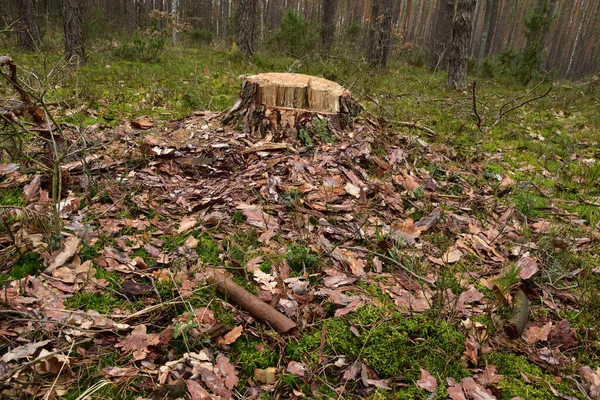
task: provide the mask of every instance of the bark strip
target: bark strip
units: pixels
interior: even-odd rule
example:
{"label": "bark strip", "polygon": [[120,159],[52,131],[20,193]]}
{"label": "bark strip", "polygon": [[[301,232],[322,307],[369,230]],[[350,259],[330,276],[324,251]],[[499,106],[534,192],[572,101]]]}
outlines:
{"label": "bark strip", "polygon": [[504,327],[506,334],[513,339],[519,338],[522,334],[528,321],[529,311],[529,301],[525,293],[520,289],[518,289],[513,296],[513,306],[511,315]]}

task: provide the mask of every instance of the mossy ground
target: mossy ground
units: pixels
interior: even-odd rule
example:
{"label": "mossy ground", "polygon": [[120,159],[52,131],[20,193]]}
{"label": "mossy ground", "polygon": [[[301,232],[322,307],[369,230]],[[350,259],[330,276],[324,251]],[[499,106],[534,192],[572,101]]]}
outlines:
{"label": "mossy ground", "polygon": [[[516,110],[493,126],[493,121],[503,103],[520,95],[526,90],[501,76],[489,80],[475,74],[480,111],[489,120],[481,131],[473,125],[470,94],[446,92],[444,73],[432,73],[410,64],[409,59],[397,55],[386,72],[370,73],[363,62],[333,58],[309,58],[302,61],[270,54],[258,54],[247,60],[226,49],[170,48],[158,62],[148,63],[121,60],[100,52],[94,53],[86,65],[69,74],[56,74],[52,68],[60,60],[56,53],[37,55],[16,52],[10,55],[21,68],[34,70],[49,90],[45,100],[62,104],[56,111],[62,122],[85,126],[114,126],[125,120],[151,118],[156,125],[187,116],[194,110],[223,110],[232,105],[239,93],[239,75],[270,71],[289,71],[324,76],[342,83],[360,99],[371,117],[378,117],[390,132],[404,131],[399,121],[415,121],[433,128],[438,134],[422,137],[432,145],[443,144],[450,149],[445,162],[431,163],[417,145],[409,156],[409,162],[427,170],[434,178],[448,183],[447,194],[452,197],[463,192],[462,180],[494,189],[494,196],[502,191],[497,176],[507,174],[518,183],[514,191],[490,200],[513,207],[527,219],[544,218],[560,223],[560,213],[577,213],[588,227],[598,226],[600,212],[594,201],[600,194],[600,163],[585,161],[599,156],[598,147],[600,119],[598,95],[583,92],[570,83],[555,82],[551,95]],[[254,369],[285,365],[290,359],[305,363],[320,379],[319,396],[338,396],[331,388],[341,381],[337,367],[319,365],[319,358],[329,363],[343,356],[349,362],[362,361],[383,377],[410,385],[390,393],[380,390],[368,398],[419,399],[428,396],[414,385],[422,368],[429,370],[442,383],[447,376],[457,380],[470,374],[461,360],[465,336],[457,321],[434,312],[417,315],[399,314],[377,285],[357,286],[357,290],[379,300],[383,306],[366,305],[342,318],[333,318],[335,306],[323,303],[327,319],[309,326],[287,345],[277,345],[267,337],[243,336],[232,345],[230,356],[237,363],[244,379],[251,377]],[[537,247],[531,251],[546,265],[546,274],[538,280],[560,287],[572,271],[581,271],[576,289],[570,289],[586,306],[579,312],[565,310],[562,315],[574,326],[593,327],[600,312],[599,278],[593,269],[598,267],[600,248],[597,243],[577,253],[556,244],[578,233],[565,227],[546,235],[526,230]],[[195,249],[204,266],[226,265],[238,282],[255,291],[244,270],[249,259],[261,255],[272,263],[285,259],[296,275],[310,274],[324,267],[322,258],[303,243],[290,243],[285,254],[264,254],[259,248],[255,233],[241,230],[217,240],[209,232],[197,230],[191,234],[201,242]],[[550,385],[570,394],[569,388],[522,356],[509,353],[494,353],[484,356],[482,363],[494,364],[505,377],[500,386],[505,398],[519,396],[529,399],[553,398]],[[116,308],[140,309],[142,300],[131,301],[108,292],[79,294],[66,300],[67,307],[109,313]],[[444,270],[438,282],[440,290],[462,291],[457,275],[484,268],[476,259],[466,259]],[[235,326],[233,313],[213,302],[214,292],[199,290],[189,302],[195,307],[212,307],[219,321],[229,328]],[[103,363],[88,371],[66,398],[74,398],[97,380],[103,365],[126,365],[115,352],[103,355]],[[24,255],[0,281],[1,283],[42,272],[41,262],[36,255]],[[600,354],[597,338],[591,338],[573,353],[582,363],[599,366]],[[282,393],[296,388],[309,397],[316,395],[302,379],[286,374],[279,383]],[[93,260],[114,238],[102,237],[93,245],[83,245],[81,260]],[[0,205],[23,206],[22,189],[1,189]],[[413,205],[425,196],[417,190],[405,204],[416,220],[433,207]],[[443,254],[453,243],[442,231],[424,235]],[[183,245],[188,235],[167,234],[161,237],[168,251]],[[135,398],[120,389],[107,387],[96,393],[96,398]],[[178,297],[177,282],[156,286],[164,301]],[[106,279],[115,290],[123,283],[118,276],[98,268],[96,277]],[[130,202],[125,216],[156,216]],[[145,249],[137,249],[131,255],[142,257],[149,266],[157,261]],[[299,193],[285,193],[289,210],[298,206]],[[168,320],[186,309],[174,307],[158,317]],[[242,212],[233,215],[234,224],[244,223]],[[187,347],[183,337],[175,349],[182,353]],[[410,267],[420,274],[422,267],[415,261]],[[485,174],[470,173],[482,164]],[[493,321],[481,317],[493,333]],[[520,372],[530,377],[531,383],[525,383]],[[446,396],[443,388],[439,389],[438,398]],[[477,214],[485,224],[486,214]],[[509,275],[505,287],[513,285]],[[122,387],[134,387],[134,381]],[[383,236],[381,246],[389,241]]]}

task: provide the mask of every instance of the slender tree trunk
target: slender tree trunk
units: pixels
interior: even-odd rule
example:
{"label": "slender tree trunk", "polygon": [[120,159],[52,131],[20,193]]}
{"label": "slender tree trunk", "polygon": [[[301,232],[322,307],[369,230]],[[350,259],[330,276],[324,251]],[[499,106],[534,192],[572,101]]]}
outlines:
{"label": "slender tree trunk", "polygon": [[390,48],[390,35],[393,4],[393,0],[372,0],[371,16],[369,26],[369,39],[366,56],[366,60],[370,65],[382,68],[386,66]]}
{"label": "slender tree trunk", "polygon": [[490,31],[492,15],[493,11],[494,3],[498,4],[500,0],[486,0],[484,21],[483,26],[478,52],[478,58],[481,60],[486,56],[488,39]]}
{"label": "slender tree trunk", "polygon": [[337,4],[338,0],[323,0],[323,9],[321,27],[321,36],[323,47],[327,52],[330,49],[333,41],[333,37],[335,32],[335,24],[336,18]]}
{"label": "slender tree trunk", "polygon": [[439,0],[435,12],[435,17],[433,30],[430,35],[427,45],[426,57],[430,69],[436,71],[441,65],[444,69],[447,63],[452,29],[452,23],[454,12],[454,0]]}
{"label": "slender tree trunk", "polygon": [[462,90],[466,89],[467,84],[466,80],[467,76],[467,64],[472,26],[471,22],[476,0],[457,0],[457,6],[455,16],[453,21],[452,38],[449,58],[448,79],[447,86],[453,89]]}
{"label": "slender tree trunk", "polygon": [[80,63],[85,63],[85,55],[83,37],[81,15],[80,0],[63,0],[63,16],[65,45],[65,57],[68,62],[76,61]]}
{"label": "slender tree trunk", "polygon": [[257,12],[257,0],[240,0],[239,5],[238,16],[236,26],[236,43],[243,55],[251,55],[254,53],[255,31]]}
{"label": "slender tree trunk", "polygon": [[18,27],[19,31],[19,37],[20,47],[25,50],[35,51],[41,43],[41,37],[37,17],[36,0],[18,0],[17,4],[19,15],[19,23]]}
{"label": "slender tree trunk", "polygon": [[486,42],[481,44],[484,49],[484,53],[480,53],[480,57],[484,57],[489,56],[492,48],[492,43],[495,35],[497,24],[499,7],[502,0],[487,0],[491,1],[490,8],[489,25],[487,31]]}

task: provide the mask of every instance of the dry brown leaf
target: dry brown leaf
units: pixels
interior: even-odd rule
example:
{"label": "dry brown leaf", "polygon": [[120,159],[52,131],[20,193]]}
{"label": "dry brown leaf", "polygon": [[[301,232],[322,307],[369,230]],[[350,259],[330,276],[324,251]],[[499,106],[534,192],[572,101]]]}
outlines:
{"label": "dry brown leaf", "polygon": [[50,342],[50,340],[43,341],[32,343],[17,347],[6,353],[2,357],[2,361],[6,363],[11,362],[9,361],[17,360],[28,357],[34,354],[39,348],[44,346]]}
{"label": "dry brown leaf", "polygon": [[179,226],[177,233],[180,234],[194,227],[197,223],[198,222],[195,216],[184,216],[182,220],[180,221]]}
{"label": "dry brown leaf", "polygon": [[305,365],[299,362],[291,361],[288,364],[287,368],[287,372],[300,376],[305,376],[306,370]]}
{"label": "dry brown leaf", "polygon": [[52,255],[48,266],[45,271],[46,273],[50,273],[57,268],[63,265],[74,256],[77,252],[80,241],[76,236],[69,236],[63,244],[62,248]]}
{"label": "dry brown leaf", "polygon": [[189,379],[185,381],[187,386],[188,391],[191,400],[210,400],[214,397],[207,392],[199,383],[193,380]]}
{"label": "dry brown leaf", "polygon": [[243,330],[243,325],[242,327],[241,325],[236,327],[226,334],[224,335],[222,339],[218,341],[218,345],[228,345],[232,344],[240,337]]}
{"label": "dry brown leaf", "polygon": [[450,264],[455,263],[459,261],[463,255],[463,253],[459,250],[453,247],[451,247],[451,248],[447,250],[441,258],[444,263],[446,263]]}
{"label": "dry brown leaf", "polygon": [[516,264],[516,266],[519,270],[519,276],[523,279],[528,279],[532,276],[539,271],[537,260],[535,258],[531,257],[529,252],[525,252]]}
{"label": "dry brown leaf", "polygon": [[235,368],[231,363],[229,359],[223,354],[219,353],[216,359],[215,364],[215,372],[223,378],[224,378],[225,387],[231,390],[235,388],[239,382],[238,373]]}
{"label": "dry brown leaf", "polygon": [[436,378],[429,373],[430,372],[425,369],[421,369],[421,375],[420,379],[416,382],[417,386],[431,393],[435,393],[437,389],[437,383]]}
{"label": "dry brown leaf", "polygon": [[157,346],[160,342],[160,334],[148,334],[146,326],[142,324],[138,326],[127,336],[114,346],[118,348],[121,348],[123,352],[127,352],[132,351],[135,360],[140,360],[145,359],[149,351],[147,346]]}
{"label": "dry brown leaf", "polygon": [[256,368],[254,371],[254,378],[258,383],[270,385],[276,383],[278,379],[277,369],[273,367],[268,367],[270,368],[262,369]]}
{"label": "dry brown leaf", "polygon": [[550,331],[553,325],[552,321],[550,321],[541,327],[532,324],[527,327],[523,335],[527,343],[533,344],[539,341],[547,341]]}

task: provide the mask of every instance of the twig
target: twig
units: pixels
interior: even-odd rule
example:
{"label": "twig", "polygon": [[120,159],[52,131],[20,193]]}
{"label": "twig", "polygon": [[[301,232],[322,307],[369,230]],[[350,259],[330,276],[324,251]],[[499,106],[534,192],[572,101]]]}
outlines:
{"label": "twig", "polygon": [[413,122],[396,121],[395,123],[401,126],[420,130],[430,135],[431,136],[437,136],[437,132],[430,128],[426,126],[420,125],[414,122]]}
{"label": "twig", "polygon": [[433,287],[435,286],[435,281],[432,280],[417,274],[404,265],[397,261],[392,258],[385,255],[362,247],[346,246],[339,246],[339,248],[357,251],[363,251],[375,255],[388,261],[399,267],[409,274],[413,277],[422,281],[428,284]]}
{"label": "twig", "polygon": [[515,98],[515,99],[509,101],[501,106],[498,112],[498,115],[493,125],[493,126],[497,125],[504,116],[513,111],[529,103],[547,96],[552,90],[552,85],[543,93],[541,95],[535,96],[519,103],[507,109],[504,109],[511,104],[517,102],[522,99],[525,98],[532,93],[544,83],[546,76],[535,86],[524,94]]}
{"label": "twig", "polygon": [[485,119],[484,117],[480,115],[477,109],[476,92],[476,81],[473,81],[472,86],[472,93],[473,111],[476,118],[476,123],[479,130],[482,128],[484,123]]}

